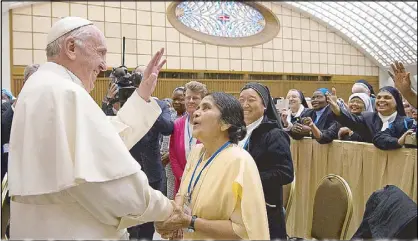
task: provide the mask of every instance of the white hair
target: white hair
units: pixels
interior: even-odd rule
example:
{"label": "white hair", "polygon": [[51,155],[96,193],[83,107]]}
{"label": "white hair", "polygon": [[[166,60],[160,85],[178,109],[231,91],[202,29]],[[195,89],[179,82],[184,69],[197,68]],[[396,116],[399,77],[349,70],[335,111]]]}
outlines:
{"label": "white hair", "polygon": [[39,66],[39,64],[33,64],[26,66],[26,67],[24,71],[24,82],[35,72],[38,70]]}
{"label": "white hair", "polygon": [[70,36],[75,38],[75,44],[76,44],[81,47],[84,47],[84,41],[88,39],[88,37],[92,36],[93,32],[91,31],[93,26],[95,28],[98,28],[93,25],[86,25],[88,26],[83,26],[79,28],[75,29],[68,33],[60,37],[49,44],[48,44],[46,48],[46,52],[47,58],[50,58],[58,56],[62,47],[62,44],[65,39]]}

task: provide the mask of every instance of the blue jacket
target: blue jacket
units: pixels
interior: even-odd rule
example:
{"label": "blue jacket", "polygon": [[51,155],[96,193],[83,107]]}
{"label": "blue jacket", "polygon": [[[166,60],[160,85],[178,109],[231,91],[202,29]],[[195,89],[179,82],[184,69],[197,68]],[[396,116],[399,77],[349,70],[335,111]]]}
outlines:
{"label": "blue jacket", "polygon": [[157,102],[162,110],[162,112],[152,127],[142,139],[131,148],[130,152],[131,154],[141,166],[148,178],[149,183],[157,182],[162,179],[164,171],[161,159],[160,148],[160,142],[162,135],[167,136],[172,134],[174,126],[174,123],[171,119],[171,115],[170,110],[167,103],[163,101],[157,100]]}

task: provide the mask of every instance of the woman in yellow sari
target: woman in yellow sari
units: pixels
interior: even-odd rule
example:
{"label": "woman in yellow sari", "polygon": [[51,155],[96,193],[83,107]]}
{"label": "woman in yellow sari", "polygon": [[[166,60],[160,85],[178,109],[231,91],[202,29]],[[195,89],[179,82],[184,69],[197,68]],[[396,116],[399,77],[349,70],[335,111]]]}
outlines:
{"label": "woman in yellow sari", "polygon": [[156,223],[156,229],[164,238],[177,239],[181,238],[188,239],[238,239],[269,240],[268,224],[263,189],[257,167],[253,159],[249,153],[237,145],[238,141],[243,139],[246,134],[246,130],[242,108],[237,99],[230,95],[218,92],[207,96],[203,99],[194,114],[193,127],[193,136],[202,142],[195,146],[188,156],[179,191],[176,196],[175,201],[179,207],[168,220],[162,223]]}

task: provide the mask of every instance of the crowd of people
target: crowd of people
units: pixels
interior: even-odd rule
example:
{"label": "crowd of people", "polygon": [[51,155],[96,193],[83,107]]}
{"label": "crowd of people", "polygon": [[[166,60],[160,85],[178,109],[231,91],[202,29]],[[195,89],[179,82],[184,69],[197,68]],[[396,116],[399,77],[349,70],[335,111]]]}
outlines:
{"label": "crowd of people", "polygon": [[[373,143],[377,148],[385,150],[397,149],[405,145],[405,137],[416,130],[417,112],[395,87],[388,86],[382,87],[376,95],[373,88],[366,80],[360,80],[353,84],[352,93],[347,102],[337,96],[337,89],[318,88],[307,101],[301,90],[291,89],[284,98],[289,102],[287,109],[279,109],[274,101],[281,98],[272,98],[267,87],[259,83],[249,83],[242,87],[238,100],[243,111],[246,133],[240,140],[235,140],[237,145],[250,153],[257,166],[262,184],[267,213],[270,238],[287,238],[283,207],[282,186],[293,182],[293,165],[289,147],[291,138],[298,140],[308,136],[324,145],[336,140]],[[172,112],[164,118],[172,126],[171,131],[164,132],[164,128],[160,127],[160,142],[152,142],[154,150],[160,147],[161,155],[168,153],[167,159],[147,157],[144,161],[156,164],[163,163],[166,171],[165,187],[161,189],[169,198],[178,200],[187,193],[186,184],[190,182],[188,175],[190,171],[189,165],[197,165],[195,160],[202,157],[191,153],[194,146],[202,155],[200,145],[207,147],[203,137],[193,134],[199,121],[195,121],[196,114],[206,97],[216,102],[221,94],[216,92],[211,95],[203,83],[196,81],[190,81],[186,85],[175,88],[171,98],[164,99],[166,107],[161,109]],[[222,174],[222,166],[218,169],[214,167],[204,175],[212,189],[217,182],[211,178],[218,179]],[[400,63],[395,63],[393,78],[399,84],[405,71]],[[211,229],[209,233],[191,235],[185,232],[184,237],[196,239],[219,237]],[[203,189],[209,202],[214,202],[222,193],[222,188],[215,188],[216,194],[213,200],[206,195],[210,190]],[[161,180],[165,179],[159,175],[146,171],[147,165],[145,164],[144,170],[151,181],[157,176]],[[109,89],[107,99],[112,101],[116,92],[112,86]],[[202,219],[209,209],[195,212]],[[228,115],[239,115],[239,111],[235,112],[230,109]],[[209,204],[194,204],[194,208],[200,210],[200,206]],[[231,106],[222,106],[222,101],[218,108],[231,108]],[[213,217],[217,210],[212,210],[209,217]],[[207,127],[208,133],[217,128]],[[155,127],[164,114],[160,114]],[[211,143],[215,141],[217,137],[209,139]],[[144,165],[140,158],[136,158],[140,164]],[[229,235],[227,231],[219,235]],[[134,236],[139,239],[146,236]],[[133,156],[141,156],[139,152]],[[102,111],[107,112],[104,106]],[[152,237],[150,232],[147,238]],[[146,152],[146,147],[141,150]],[[241,206],[241,212],[245,208]]]}
{"label": "crowd of people", "polygon": [[[297,140],[309,137],[324,145],[336,140],[373,143],[378,148],[388,150],[404,147],[407,136],[416,133],[416,92],[411,89],[410,77],[401,63],[395,62],[390,73],[396,87],[385,86],[376,93],[366,80],[357,81],[347,102],[338,97],[336,89],[318,88],[310,98],[305,98],[301,90],[291,89],[283,99],[288,101],[286,108],[277,107],[278,98],[273,98],[267,86],[254,82],[244,84],[238,98],[222,92],[209,92],[205,84],[193,80],[174,89],[171,97],[161,100],[152,96],[159,71],[166,62],[162,59],[164,48],[157,52],[147,66],[137,66],[134,71],[142,76],[142,80],[130,98],[121,106],[118,100],[118,88],[113,79],[100,109],[88,93],[92,90],[98,73],[106,69],[105,60],[106,50],[103,33],[88,20],[70,16],[56,22],[49,33],[47,50],[48,62],[40,66],[31,64],[25,71],[25,84],[16,100],[7,90],[2,90],[2,166],[4,161],[3,154],[11,153],[9,164],[9,181],[12,210],[11,238],[98,239],[152,239],[155,230],[165,239],[287,239],[282,187],[294,180],[294,168],[290,150],[291,138]],[[41,216],[52,221],[46,225],[37,219]],[[43,102],[44,108],[37,108]]]}

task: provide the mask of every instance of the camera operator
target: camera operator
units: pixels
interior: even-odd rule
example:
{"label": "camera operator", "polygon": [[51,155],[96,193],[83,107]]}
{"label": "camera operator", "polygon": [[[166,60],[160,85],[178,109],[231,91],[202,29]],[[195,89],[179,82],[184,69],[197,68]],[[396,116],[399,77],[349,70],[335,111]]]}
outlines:
{"label": "camera operator", "polygon": [[[161,108],[162,112],[152,127],[144,137],[135,145],[134,145],[130,151],[132,156],[136,159],[141,166],[147,177],[149,182],[149,185],[156,190],[162,191],[166,196],[164,189],[166,180],[165,171],[162,163],[160,149],[160,140],[162,139],[162,135],[167,136],[171,135],[174,127],[174,123],[171,118],[171,112],[168,103],[153,97]],[[149,222],[144,224],[127,228],[130,235],[130,239],[141,239],[152,240],[155,231],[153,222]],[[136,74],[142,76],[145,68],[145,66],[137,66],[132,74]]]}
{"label": "camera operator", "polygon": [[102,101],[102,109],[107,116],[115,116],[120,107],[120,103],[116,97],[117,97],[118,90],[118,86],[113,81],[110,85],[106,95]]}

